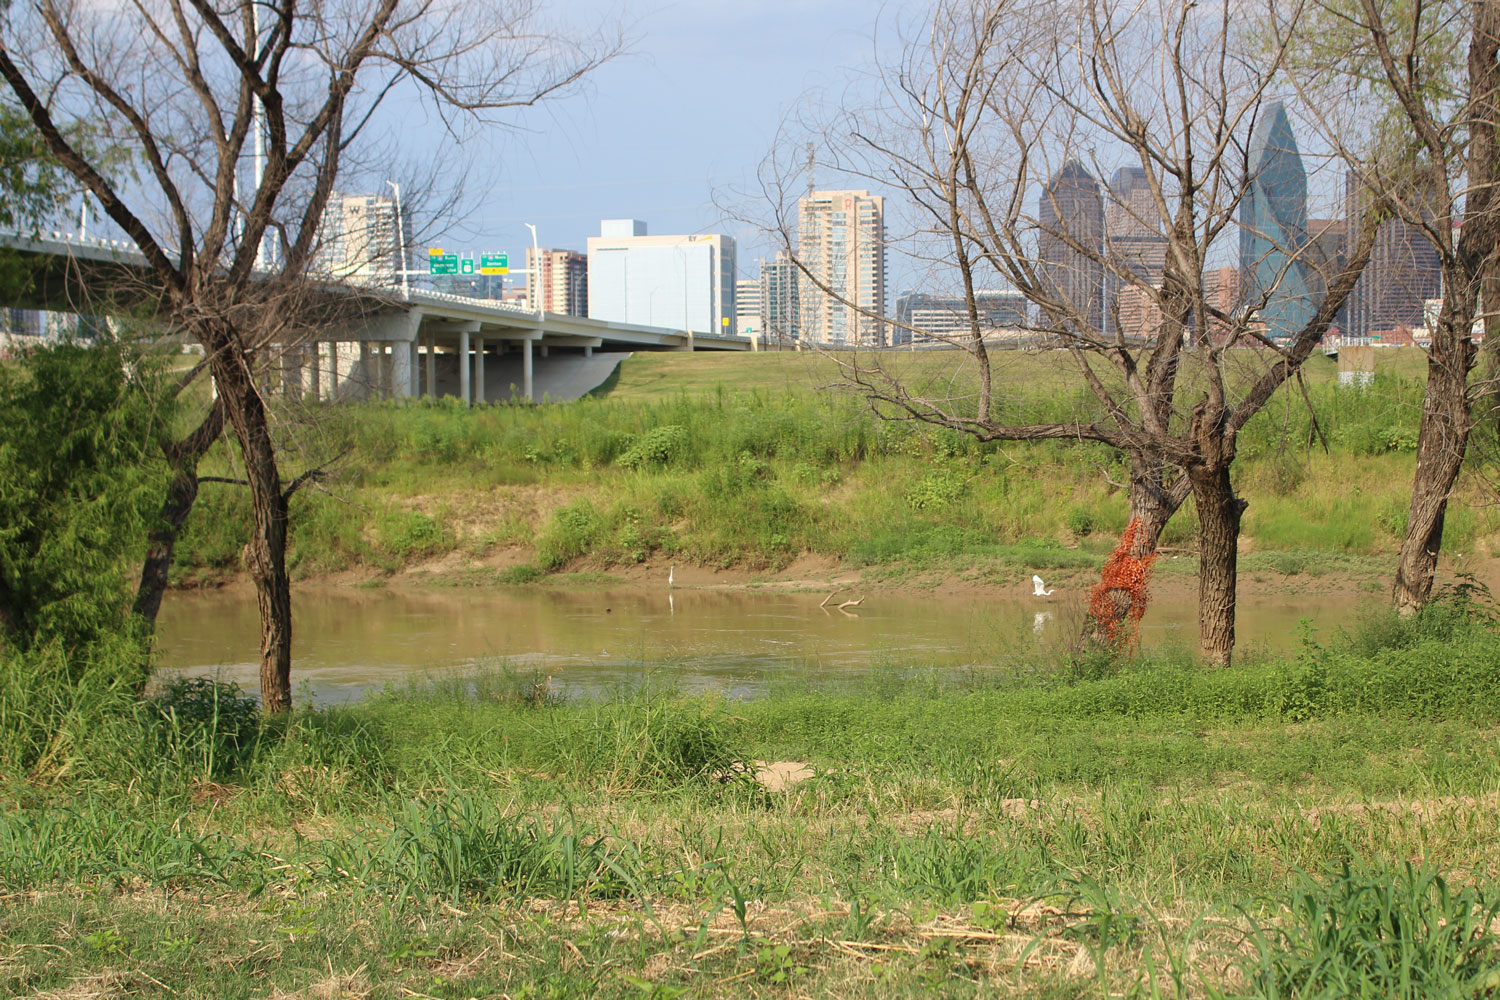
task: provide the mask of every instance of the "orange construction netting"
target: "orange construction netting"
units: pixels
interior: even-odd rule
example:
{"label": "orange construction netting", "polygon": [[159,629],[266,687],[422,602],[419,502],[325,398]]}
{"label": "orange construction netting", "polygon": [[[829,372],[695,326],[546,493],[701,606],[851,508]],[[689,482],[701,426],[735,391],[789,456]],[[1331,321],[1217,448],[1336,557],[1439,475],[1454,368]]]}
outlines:
{"label": "orange construction netting", "polygon": [[1112,649],[1133,649],[1138,639],[1139,623],[1149,603],[1148,587],[1151,569],[1156,557],[1155,551],[1142,558],[1132,557],[1130,551],[1140,525],[1138,518],[1133,518],[1122,534],[1120,540],[1103,567],[1100,581],[1090,591],[1089,614],[1100,635]]}

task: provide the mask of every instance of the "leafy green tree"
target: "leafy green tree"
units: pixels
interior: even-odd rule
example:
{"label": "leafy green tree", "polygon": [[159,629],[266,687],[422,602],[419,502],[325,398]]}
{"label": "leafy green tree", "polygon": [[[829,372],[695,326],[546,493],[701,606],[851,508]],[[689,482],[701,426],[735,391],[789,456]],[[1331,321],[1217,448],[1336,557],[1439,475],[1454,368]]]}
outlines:
{"label": "leafy green tree", "polygon": [[58,643],[71,651],[134,632],[131,576],[138,564],[148,524],[160,504],[163,482],[160,441],[167,428],[148,368],[134,362],[119,344],[61,344],[38,349],[0,367],[0,636],[15,651]]}

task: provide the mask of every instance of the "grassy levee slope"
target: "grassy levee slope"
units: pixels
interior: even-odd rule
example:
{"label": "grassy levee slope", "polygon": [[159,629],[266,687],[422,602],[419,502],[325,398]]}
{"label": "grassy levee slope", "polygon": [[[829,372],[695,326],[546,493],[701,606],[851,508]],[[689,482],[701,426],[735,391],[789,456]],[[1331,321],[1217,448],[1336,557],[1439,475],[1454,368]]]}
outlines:
{"label": "grassy levee slope", "polygon": [[[450,402],[322,407],[320,434],[352,448],[324,489],[304,489],[295,501],[291,563],[302,577],[345,572],[375,578],[415,568],[449,582],[517,583],[565,571],[603,571],[663,560],[773,574],[811,554],[899,576],[928,571],[1002,583],[1039,570],[1093,570],[1125,524],[1124,469],[1117,455],[1086,443],[980,444],[961,434],[915,423],[879,421],[859,399],[821,388],[838,380],[831,363],[815,355],[771,353],[752,356],[657,354],[633,356],[603,395],[564,405],[463,409]],[[1236,484],[1250,504],[1244,523],[1245,569],[1282,573],[1383,572],[1403,533],[1421,400],[1420,354],[1392,351],[1371,389],[1336,389],[1331,361],[1314,358],[1308,380],[1317,426],[1299,394],[1284,393],[1247,427],[1240,440]],[[247,514],[243,490],[207,485],[179,551],[179,581],[237,572]],[[1048,355],[1010,354],[998,358],[1003,410],[1033,420],[1091,416],[1095,407]],[[1445,523],[1445,551],[1483,560],[1497,541],[1500,516],[1479,476],[1466,478]],[[966,373],[952,369],[954,354],[887,355],[915,381],[939,382],[961,395]],[[1191,547],[1197,523],[1190,503],[1166,531],[1165,546]]]}
{"label": "grassy levee slope", "polygon": [[[0,785],[0,992],[16,996],[413,997],[1171,996],[1484,998],[1500,987],[1500,858],[1500,641],[1492,614],[1457,599],[1410,620],[1377,619],[1336,643],[1212,673],[1166,658],[1119,666],[1088,662],[967,677],[913,667],[826,687],[800,681],[746,702],[649,685],[593,701],[560,701],[538,680],[498,669],[389,692],[367,703],[263,722],[248,699],[192,681],[136,711],[60,735],[66,745],[27,777]],[[781,784],[752,778],[763,761],[795,761],[800,780]]]}

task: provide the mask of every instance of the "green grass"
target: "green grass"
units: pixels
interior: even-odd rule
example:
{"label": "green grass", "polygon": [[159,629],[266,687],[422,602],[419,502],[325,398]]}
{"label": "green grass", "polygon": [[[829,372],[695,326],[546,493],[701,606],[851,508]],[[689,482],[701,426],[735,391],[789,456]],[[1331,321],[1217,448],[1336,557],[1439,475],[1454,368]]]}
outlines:
{"label": "green grass", "polygon": [[[1500,957],[1493,925],[1500,875],[1493,847],[1500,830],[1500,637],[1485,607],[1450,598],[1416,619],[1377,618],[1323,646],[1308,639],[1301,653],[1208,672],[1177,656],[1125,662],[1016,662],[982,674],[894,666],[838,683],[788,677],[754,700],[684,693],[653,683],[589,700],[559,697],[544,677],[498,668],[391,690],[365,703],[264,721],[235,693],[200,681],[168,688],[139,708],[114,707],[0,785],[0,989],[19,996],[67,991],[156,996],[786,996],[1491,996]],[[812,776],[777,791],[751,779],[756,760],[804,762]]]}
{"label": "green grass", "polygon": [[[981,444],[956,432],[877,420],[857,399],[813,390],[825,374],[821,357],[772,353],[734,358],[664,354],[632,357],[609,395],[558,406],[466,409],[445,402],[324,408],[324,436],[351,448],[325,492],[308,488],[295,497],[290,562],[301,577],[352,570],[378,577],[459,553],[464,563],[482,566],[493,557],[506,581],[665,560],[757,572],[782,572],[804,554],[831,556],[853,565],[913,572],[979,567],[998,573],[1013,565],[1058,569],[1097,567],[1127,518],[1120,456],[1079,443]],[[1310,390],[1329,449],[1325,454],[1304,406],[1279,399],[1241,433],[1234,476],[1249,506],[1243,525],[1248,550],[1291,554],[1278,565],[1357,567],[1394,552],[1404,529],[1422,387],[1402,353],[1367,391],[1339,390],[1329,381],[1333,366],[1319,357]],[[205,489],[178,550],[179,580],[237,573],[248,518],[243,490],[214,484]],[[1039,419],[1071,417],[1092,407],[1046,356],[1016,355],[1001,359],[1028,414]],[[1500,543],[1500,515],[1479,472],[1462,480],[1446,523],[1445,549],[1467,552]],[[1197,523],[1190,501],[1167,528],[1163,545],[1191,547]],[[896,359],[933,374],[952,358],[919,354]],[[657,392],[658,376],[676,389]]]}

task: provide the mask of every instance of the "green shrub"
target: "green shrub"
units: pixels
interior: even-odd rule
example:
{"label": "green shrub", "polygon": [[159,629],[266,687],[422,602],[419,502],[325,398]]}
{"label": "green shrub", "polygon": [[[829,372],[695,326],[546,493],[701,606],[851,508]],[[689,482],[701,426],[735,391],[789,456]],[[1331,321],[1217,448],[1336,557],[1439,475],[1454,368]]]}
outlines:
{"label": "green shrub", "polygon": [[243,693],[237,684],[201,677],[176,677],[169,681],[147,702],[164,754],[194,753],[201,756],[206,772],[217,777],[234,770],[250,750],[260,730],[259,700]]}
{"label": "green shrub", "polygon": [[637,437],[617,459],[617,463],[629,469],[636,470],[665,467],[682,461],[688,448],[689,434],[685,427],[678,425],[666,425],[653,428]]}
{"label": "green shrub", "polygon": [[969,477],[962,468],[950,466],[942,466],[925,475],[906,492],[905,502],[913,511],[942,511],[951,508],[969,491]]}
{"label": "green shrub", "polygon": [[1094,512],[1088,508],[1077,506],[1070,508],[1065,518],[1065,526],[1075,536],[1081,538],[1091,535],[1098,526]]}
{"label": "green shrub", "polygon": [[557,569],[573,559],[588,553],[605,534],[605,521],[587,498],[580,498],[572,503],[558,508],[537,543],[537,564],[547,570]]}
{"label": "green shrub", "polygon": [[376,533],[378,545],[386,552],[400,559],[407,560],[434,555],[451,547],[451,539],[439,524],[429,516],[417,511],[387,511],[377,522]]}

